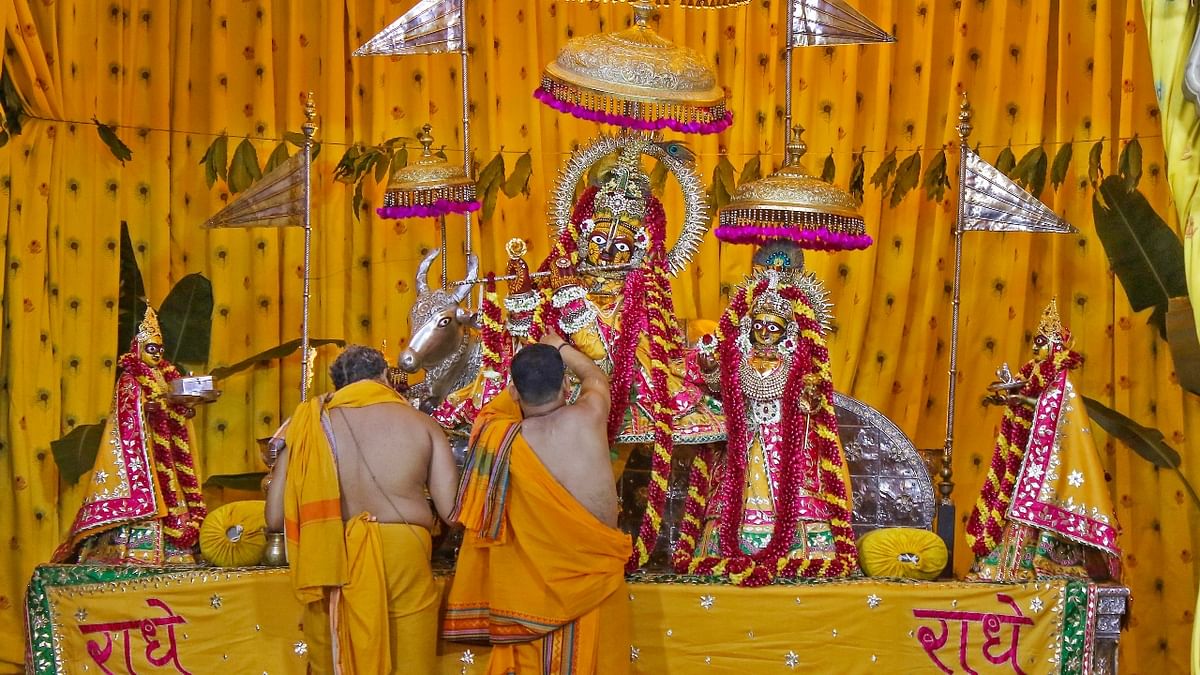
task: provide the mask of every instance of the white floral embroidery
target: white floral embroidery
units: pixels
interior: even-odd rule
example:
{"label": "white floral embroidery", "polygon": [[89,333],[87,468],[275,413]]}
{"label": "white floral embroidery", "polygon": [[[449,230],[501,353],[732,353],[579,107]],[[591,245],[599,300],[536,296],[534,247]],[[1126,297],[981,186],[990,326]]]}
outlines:
{"label": "white floral embroidery", "polygon": [[1075,470],[1070,473],[1068,477],[1068,483],[1073,487],[1080,487],[1084,482],[1084,476],[1081,471]]}

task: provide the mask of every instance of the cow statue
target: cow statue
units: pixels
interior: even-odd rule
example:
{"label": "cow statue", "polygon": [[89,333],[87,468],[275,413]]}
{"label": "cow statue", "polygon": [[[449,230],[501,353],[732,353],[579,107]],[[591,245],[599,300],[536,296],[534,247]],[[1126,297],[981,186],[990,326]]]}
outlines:
{"label": "cow statue", "polygon": [[[467,284],[460,285],[451,293],[444,288],[430,289],[428,281],[429,268],[441,252],[435,248],[424,258],[417,271],[416,282],[418,296],[410,312],[410,337],[398,360],[399,368],[410,374],[425,370],[424,381],[410,388],[407,394],[425,412],[431,412],[451,393],[465,386],[475,378],[481,365],[481,346],[475,314],[460,305],[469,295],[471,286]],[[478,270],[478,258],[473,254],[468,256],[466,280],[474,279]]]}

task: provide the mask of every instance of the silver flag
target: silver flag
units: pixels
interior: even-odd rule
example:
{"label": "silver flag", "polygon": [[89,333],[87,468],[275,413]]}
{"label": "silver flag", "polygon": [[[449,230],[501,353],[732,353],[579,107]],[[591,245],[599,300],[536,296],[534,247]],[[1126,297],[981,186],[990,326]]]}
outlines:
{"label": "silver flag", "polygon": [[1071,233],[1076,233],[1077,229],[1061,218],[1044,204],[970,149],[966,149],[964,157],[966,164],[966,176],[961,195],[965,217],[959,228],[965,231]]}

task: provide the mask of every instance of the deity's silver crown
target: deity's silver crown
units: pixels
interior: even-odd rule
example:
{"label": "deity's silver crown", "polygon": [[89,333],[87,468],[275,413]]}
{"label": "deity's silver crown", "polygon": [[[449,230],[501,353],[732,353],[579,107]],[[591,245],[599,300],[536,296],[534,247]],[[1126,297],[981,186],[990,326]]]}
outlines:
{"label": "deity's silver crown", "polygon": [[790,320],[793,314],[792,303],[783,298],[774,288],[768,288],[756,298],[753,307],[753,314],[768,313]]}
{"label": "deity's silver crown", "polygon": [[767,287],[754,301],[750,312],[757,314],[767,312],[792,320],[794,309],[793,303],[782,297],[778,290],[781,287],[795,287],[806,298],[823,335],[829,333],[832,319],[832,305],[829,299],[829,293],[813,273],[802,273],[790,270],[768,269],[758,269],[743,282],[750,285],[755,285],[765,278],[768,282]]}
{"label": "deity's silver crown", "polygon": [[640,221],[644,220],[647,210],[647,199],[650,192],[650,180],[640,167],[641,145],[635,143],[623,149],[618,160],[617,166],[608,173],[604,182],[594,198],[593,207],[594,212],[604,211],[611,214],[615,220],[625,214]]}

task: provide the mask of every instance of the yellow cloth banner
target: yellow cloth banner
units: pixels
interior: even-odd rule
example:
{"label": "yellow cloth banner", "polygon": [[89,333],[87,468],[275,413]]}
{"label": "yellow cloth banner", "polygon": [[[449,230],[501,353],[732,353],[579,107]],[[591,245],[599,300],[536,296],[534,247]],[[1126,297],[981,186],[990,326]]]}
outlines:
{"label": "yellow cloth banner", "polygon": [[288,569],[200,569],[165,573],[160,569],[77,566],[44,566],[38,569],[30,586],[28,626],[33,638],[31,673],[104,672],[122,673],[149,672],[300,674],[307,670],[307,648],[299,629],[301,609],[292,592]]}
{"label": "yellow cloth banner", "polygon": [[[1090,658],[1094,585],[1060,580],[1026,584],[942,583],[860,580],[752,588],[718,585],[628,583],[628,596],[633,612],[632,639],[629,656],[635,673],[886,673],[893,675],[908,673],[1083,673]],[[443,642],[439,647],[442,673],[483,673],[488,660],[487,647]]]}
{"label": "yellow cloth banner", "polygon": [[[912,582],[866,579],[751,588],[689,583],[628,583],[619,594],[632,610],[631,642],[620,649],[636,673],[738,672],[759,674],[800,672],[851,673],[1025,672],[1029,675],[1089,672],[1097,601],[1095,585],[1061,580],[1023,584]],[[303,673],[316,646],[305,643],[297,626],[302,611],[291,590],[288,570],[246,569],[173,571],[85,566],[42,566],[35,573],[28,597],[33,673],[102,672],[100,664],[114,672],[269,673]],[[434,674],[485,673],[489,647],[440,641]],[[439,576],[437,593],[444,599],[450,578]],[[409,664],[399,657],[399,671]]]}

